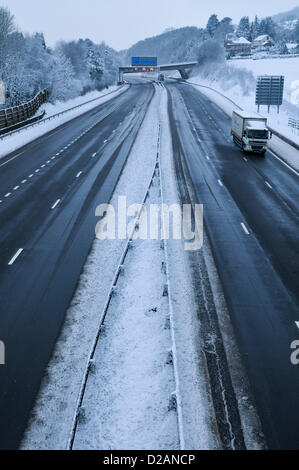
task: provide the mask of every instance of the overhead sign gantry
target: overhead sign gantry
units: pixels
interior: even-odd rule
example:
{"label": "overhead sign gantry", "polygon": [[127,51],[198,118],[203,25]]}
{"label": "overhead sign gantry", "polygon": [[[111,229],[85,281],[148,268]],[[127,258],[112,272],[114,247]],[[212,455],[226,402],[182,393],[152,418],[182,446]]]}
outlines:
{"label": "overhead sign gantry", "polygon": [[157,57],[132,57],[131,62],[131,66],[125,66],[119,67],[119,82],[123,82],[123,74],[128,73],[159,73],[164,71],[177,70],[179,71],[183,79],[187,79],[188,75],[185,69],[190,69],[197,65],[197,62],[187,62],[175,64],[162,65],[158,65],[158,61]]}

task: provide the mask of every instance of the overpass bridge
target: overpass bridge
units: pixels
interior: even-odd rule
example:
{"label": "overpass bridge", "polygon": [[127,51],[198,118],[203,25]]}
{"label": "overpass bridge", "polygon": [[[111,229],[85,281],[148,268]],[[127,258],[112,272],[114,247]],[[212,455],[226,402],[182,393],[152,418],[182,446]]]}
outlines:
{"label": "overpass bridge", "polygon": [[161,65],[157,66],[123,66],[119,67],[119,82],[123,82],[123,74],[131,73],[135,73],[158,72],[158,73],[166,71],[177,70],[180,74],[183,79],[187,79],[188,75],[187,70],[191,69],[197,65],[197,62],[181,62],[181,63]]}

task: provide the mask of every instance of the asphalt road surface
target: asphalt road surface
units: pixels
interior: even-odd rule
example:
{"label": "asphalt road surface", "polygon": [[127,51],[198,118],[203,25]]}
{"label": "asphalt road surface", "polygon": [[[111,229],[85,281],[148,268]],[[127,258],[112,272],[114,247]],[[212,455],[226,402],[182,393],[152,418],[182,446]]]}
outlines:
{"label": "asphalt road surface", "polygon": [[[0,162],[0,339],[6,343],[6,365],[0,367],[0,449],[14,449],[18,446],[37,392],[94,237],[96,223],[95,210],[99,204],[108,202],[118,180],[154,92],[151,83],[134,82],[129,90],[31,143]],[[298,244],[298,175],[268,152],[265,157],[245,155],[233,145],[230,135],[230,119],[215,105],[191,86],[181,83],[165,82],[169,97],[169,111],[178,183],[183,179],[182,170],[184,166],[199,203],[204,204],[204,219],[242,356],[244,361],[268,446],[277,449],[299,449],[299,369],[290,362],[290,345],[298,336],[298,287],[299,267]]]}
{"label": "asphalt road surface", "polygon": [[[250,155],[244,156],[240,150],[233,146],[230,135],[231,123],[227,115],[201,93],[189,85],[181,83],[166,83],[170,100],[169,107],[175,159],[185,161],[199,203],[204,204],[204,219],[235,330],[236,335],[252,388],[268,447],[275,449],[299,449],[299,369],[290,362],[290,345],[298,336],[298,329],[295,322],[299,320],[298,297],[299,262],[298,243],[298,202],[299,198],[298,175],[268,152],[265,157]],[[183,177],[178,169],[178,182]]]}
{"label": "asphalt road surface", "polygon": [[127,91],[33,142],[0,162],[0,303],[1,307],[0,324],[0,338],[5,343],[6,365],[0,367],[0,449],[14,449],[18,446],[43,375],[62,325],[64,317],[95,235],[96,218],[95,211],[97,205],[108,202],[120,175],[154,92],[153,86],[147,82],[136,84]]}

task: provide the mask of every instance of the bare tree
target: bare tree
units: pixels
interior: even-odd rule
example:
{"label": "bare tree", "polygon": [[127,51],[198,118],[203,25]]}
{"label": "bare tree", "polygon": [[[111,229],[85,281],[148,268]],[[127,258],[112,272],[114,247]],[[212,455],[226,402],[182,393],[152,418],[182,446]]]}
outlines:
{"label": "bare tree", "polygon": [[0,45],[3,40],[4,40],[11,34],[15,31],[15,28],[14,17],[7,8],[0,7]]}

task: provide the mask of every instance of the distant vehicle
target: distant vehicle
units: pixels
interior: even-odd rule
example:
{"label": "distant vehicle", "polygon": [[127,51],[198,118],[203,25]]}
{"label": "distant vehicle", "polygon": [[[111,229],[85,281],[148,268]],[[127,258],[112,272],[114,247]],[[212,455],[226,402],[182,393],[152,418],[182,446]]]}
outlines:
{"label": "distant vehicle", "polygon": [[255,113],[249,113],[242,111],[234,111],[232,117],[232,128],[231,133],[233,137],[234,143],[242,149],[244,153],[250,152],[257,153],[264,155],[267,149],[268,141],[272,137],[272,133],[267,129],[267,119]]}
{"label": "distant vehicle", "polygon": [[160,74],[159,77],[159,81],[164,81],[165,79],[165,78],[164,74]]}

